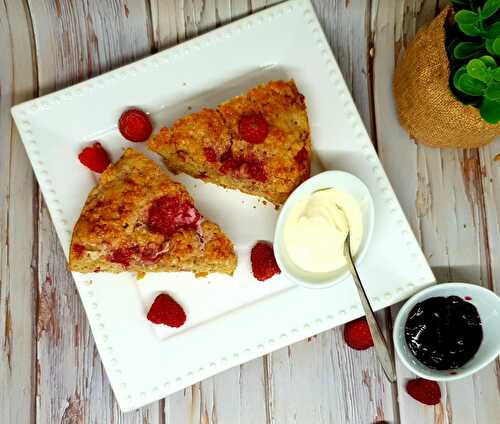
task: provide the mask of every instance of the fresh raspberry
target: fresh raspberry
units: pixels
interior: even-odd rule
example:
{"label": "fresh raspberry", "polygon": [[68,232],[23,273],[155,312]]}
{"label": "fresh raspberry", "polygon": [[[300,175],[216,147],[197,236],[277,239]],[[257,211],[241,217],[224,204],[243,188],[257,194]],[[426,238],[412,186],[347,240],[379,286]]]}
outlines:
{"label": "fresh raspberry", "polygon": [[238,129],[240,137],[249,143],[254,144],[258,144],[263,143],[267,136],[269,131],[269,126],[266,120],[261,113],[245,115],[240,118],[239,123]]}
{"label": "fresh raspberry", "polygon": [[372,337],[367,323],[366,318],[363,317],[347,323],[344,327],[344,339],[348,346],[356,350],[364,350],[369,348],[374,345]]}
{"label": "fresh raspberry", "polygon": [[147,315],[147,319],[154,324],[163,324],[168,326],[177,328],[182,326],[186,320],[186,315],[182,307],[170,296],[168,294],[162,293],[156,297]]}
{"label": "fresh raspberry", "polygon": [[122,113],[118,123],[119,130],[125,139],[134,142],[142,142],[147,140],[150,136],[152,132],[152,124],[147,114],[139,109],[130,109]]}
{"label": "fresh raspberry", "polygon": [[263,242],[259,242],[251,249],[251,259],[252,271],[255,278],[260,281],[264,281],[281,272],[277,264],[274,254],[272,246],[268,243]]}
{"label": "fresh raspberry", "polygon": [[188,201],[181,202],[179,196],[163,196],[154,200],[149,210],[148,221],[149,228],[153,231],[164,235],[169,236],[182,227],[195,227],[201,216],[197,209]]}
{"label": "fresh raspberry", "polygon": [[406,389],[407,393],[416,400],[426,405],[435,405],[439,403],[441,398],[441,393],[440,388],[438,383],[434,381],[427,380],[423,378],[416,378],[407,382]]}
{"label": "fresh raspberry", "polygon": [[81,163],[91,170],[95,172],[101,173],[108,167],[111,162],[108,154],[99,142],[95,142],[94,144],[83,149],[81,153],[78,156]]}
{"label": "fresh raspberry", "polygon": [[213,163],[217,161],[217,155],[215,151],[212,147],[206,147],[203,149],[205,157],[208,162]]}

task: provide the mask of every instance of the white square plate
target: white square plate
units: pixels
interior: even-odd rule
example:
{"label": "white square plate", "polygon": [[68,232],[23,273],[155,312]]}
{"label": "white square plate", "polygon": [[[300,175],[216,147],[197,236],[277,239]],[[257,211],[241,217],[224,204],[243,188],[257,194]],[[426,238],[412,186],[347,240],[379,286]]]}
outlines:
{"label": "white square plate", "polygon": [[[361,121],[309,1],[295,0],[271,8],[129,65],[68,88],[14,107],[12,112],[42,190],[61,243],[67,256],[73,226],[96,177],[78,163],[77,154],[92,140],[99,139],[116,160],[127,145],[138,148],[160,163],[159,158],[139,143],[127,143],[119,134],[116,125],[119,116],[126,107],[137,106],[151,113],[157,127],[204,106],[212,106],[259,83],[272,79],[294,78],[307,103],[314,153],[323,168],[344,170],[355,174],[367,184],[374,198],[376,223],[371,245],[359,268],[373,306],[378,310],[401,300],[434,281],[433,275],[410,229]],[[263,283],[253,279],[249,265],[249,250],[257,240],[272,240],[277,210],[259,199],[183,176],[178,177],[191,193],[202,214],[219,223],[235,244],[240,264],[234,278],[218,275],[196,280],[190,273],[150,274],[138,282],[133,274],[73,274],[103,362],[120,406],[124,412],[139,407],[222,371],[360,316],[362,311],[353,282],[349,279],[327,290],[309,290],[294,286],[279,276]],[[155,295],[162,290],[170,293],[187,309],[188,321],[181,329],[156,328],[147,321],[145,315]]]}

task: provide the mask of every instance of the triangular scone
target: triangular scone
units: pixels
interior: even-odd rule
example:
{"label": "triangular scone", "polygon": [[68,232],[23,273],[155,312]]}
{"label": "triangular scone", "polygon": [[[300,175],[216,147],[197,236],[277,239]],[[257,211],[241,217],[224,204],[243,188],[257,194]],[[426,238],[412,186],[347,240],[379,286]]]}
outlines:
{"label": "triangular scone", "polygon": [[238,262],[231,242],[217,225],[201,216],[194,206],[192,198],[180,184],[171,180],[154,162],[133,149],[127,149],[119,161],[107,168],[100,178],[99,183],[90,193],[73,232],[69,261],[71,270],[84,273],[101,271],[117,273],[125,271],[148,272],[175,271],[191,271],[199,275],[215,272],[220,272],[232,275]]}
{"label": "triangular scone", "polygon": [[[183,172],[206,181],[254,195],[263,197],[278,205],[283,203],[294,189],[303,181],[309,177],[311,158],[311,144],[310,133],[304,98],[293,81],[272,81],[266,84],[255,87],[243,95],[234,98],[213,109],[205,109],[179,119],[169,128],[162,128],[158,134],[149,140],[149,148],[162,156],[167,167],[174,173]],[[241,137],[239,124],[242,117],[257,115],[263,117],[269,126],[267,136],[261,144],[251,144]]]}

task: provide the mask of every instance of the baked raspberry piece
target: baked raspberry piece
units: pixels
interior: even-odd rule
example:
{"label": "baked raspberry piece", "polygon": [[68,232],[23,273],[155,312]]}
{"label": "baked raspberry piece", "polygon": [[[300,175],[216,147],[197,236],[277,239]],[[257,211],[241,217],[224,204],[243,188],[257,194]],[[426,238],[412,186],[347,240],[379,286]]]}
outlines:
{"label": "baked raspberry piece", "polygon": [[222,165],[220,168],[220,172],[225,175],[229,174],[238,178],[243,178],[263,182],[267,181],[267,177],[263,162],[253,158],[234,158],[230,151],[221,157]]}
{"label": "baked raspberry piece", "polygon": [[94,144],[83,149],[81,153],[78,156],[81,163],[91,170],[98,173],[102,173],[108,167],[111,162],[108,154],[99,142],[95,142]]}
{"label": "baked raspberry piece", "polygon": [[265,198],[277,205],[281,205],[295,188],[309,176],[310,164],[312,156],[310,132],[304,99],[293,81],[270,81],[218,105],[212,109],[204,109],[178,119],[170,128],[164,127],[148,141],[148,147],[162,156],[167,167],[174,173],[185,173],[215,184]]}
{"label": "baked raspberry piece", "polygon": [[208,162],[213,163],[217,162],[217,155],[215,151],[212,147],[206,147],[202,150],[204,150],[205,157]]}
{"label": "baked raspberry piece", "polygon": [[269,243],[263,242],[259,242],[251,249],[251,259],[252,271],[255,278],[260,281],[264,281],[281,272],[277,264],[272,247]]}
{"label": "baked raspberry piece", "polygon": [[73,231],[70,253],[70,270],[87,274],[99,268],[103,272],[118,273],[128,271],[137,273],[190,271],[199,276],[215,272],[232,275],[236,267],[237,260],[232,243],[215,223],[202,218],[189,194],[182,185],[171,180],[157,164],[133,149],[127,149],[121,158],[102,174],[96,187],[91,191]]}
{"label": "baked raspberry piece", "polygon": [[153,231],[168,236],[180,228],[185,227],[190,227],[195,228],[201,216],[197,209],[190,202],[181,200],[179,196],[163,196],[154,200],[149,210],[148,223],[149,228]]}
{"label": "baked raspberry piece", "polygon": [[294,157],[294,158],[298,165],[299,169],[303,174],[303,178],[304,180],[310,177],[310,162],[309,153],[305,147],[305,146],[300,150],[299,150],[297,154]]}
{"label": "baked raspberry piece", "polygon": [[252,113],[254,114],[245,115],[240,118],[238,128],[240,137],[247,142],[253,144],[259,144],[263,143],[267,136],[269,132],[269,126],[266,120],[262,114],[258,113]]}
{"label": "baked raspberry piece", "polygon": [[165,253],[169,249],[165,249],[163,252],[160,248],[160,246],[154,243],[150,243],[141,249],[140,255],[142,260],[147,263],[148,262],[152,263],[156,262],[161,259],[162,254]]}
{"label": "baked raspberry piece", "polygon": [[74,245],[73,243],[72,249],[74,253],[77,257],[82,257],[85,252],[85,247],[82,245],[75,243]]}
{"label": "baked raspberry piece", "polygon": [[144,142],[151,136],[152,130],[152,124],[147,114],[139,109],[130,109],[122,113],[118,123],[119,130],[125,139],[134,142]]}
{"label": "baked raspberry piece", "polygon": [[344,327],[344,339],[348,346],[356,350],[365,350],[373,346],[373,341],[372,336],[370,332],[366,318],[363,317],[347,323]]}
{"label": "baked raspberry piece", "polygon": [[138,253],[138,248],[125,247],[121,247],[112,251],[109,256],[109,261],[112,262],[123,265],[125,267],[129,266],[135,253]]}
{"label": "baked raspberry piece", "polygon": [[161,324],[176,328],[180,327],[186,322],[186,315],[182,307],[170,296],[164,293],[158,295],[151,306],[146,319],[155,324]]}
{"label": "baked raspberry piece", "polygon": [[407,382],[406,389],[407,393],[416,400],[426,405],[435,405],[439,403],[441,399],[441,393],[440,388],[438,383],[434,381],[427,380],[423,378],[416,378]]}

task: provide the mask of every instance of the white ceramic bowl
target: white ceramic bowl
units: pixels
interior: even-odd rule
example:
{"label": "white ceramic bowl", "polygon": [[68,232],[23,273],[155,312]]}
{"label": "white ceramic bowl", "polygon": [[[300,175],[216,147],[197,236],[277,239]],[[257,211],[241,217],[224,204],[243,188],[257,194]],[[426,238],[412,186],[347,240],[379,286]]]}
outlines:
{"label": "white ceramic bowl", "polygon": [[[469,376],[482,368],[495,359],[500,353],[500,297],[493,292],[480,286],[463,283],[446,283],[435,285],[421,291],[406,301],[400,310],[394,322],[393,331],[394,345],[398,356],[407,368],[419,376],[430,380],[441,381],[448,381],[460,379]],[[452,295],[467,299],[477,308],[482,323],[483,339],[478,350],[471,360],[458,369],[448,370],[436,370],[425,366],[416,359],[407,346],[404,334],[404,329],[409,313],[416,304],[432,297],[442,296],[446,297]]]}
{"label": "white ceramic bowl", "polygon": [[284,224],[292,208],[298,203],[317,190],[328,188],[338,188],[350,193],[359,203],[362,215],[363,225],[363,237],[357,253],[354,259],[357,264],[362,260],[366,252],[373,232],[374,222],[374,206],[372,197],[367,187],[360,179],[349,173],[341,171],[326,171],[312,177],[300,185],[289,197],[283,206],[277,221],[274,240],[274,251],[278,265],[286,278],[300,285],[310,288],[326,288],[346,278],[349,274],[347,266],[331,272],[323,273],[312,273],[304,271],[292,263],[284,246],[283,233]]}

